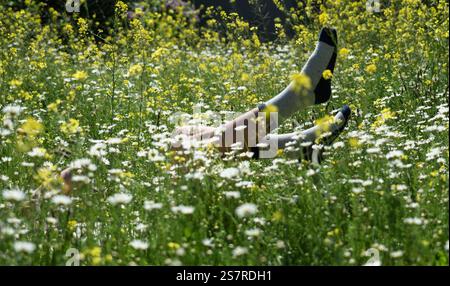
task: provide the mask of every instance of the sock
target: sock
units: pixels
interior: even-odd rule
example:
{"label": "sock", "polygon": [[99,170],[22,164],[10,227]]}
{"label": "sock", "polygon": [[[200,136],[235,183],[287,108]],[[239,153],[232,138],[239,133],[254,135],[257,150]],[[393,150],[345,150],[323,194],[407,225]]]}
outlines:
{"label": "sock", "polygon": [[314,147],[314,144],[329,145],[341,134],[347,124],[351,114],[350,108],[345,104],[330,122],[315,126],[300,133],[296,132],[284,134],[271,134],[267,135],[267,139],[271,141],[276,140],[279,149],[284,149],[287,156],[291,158],[297,158],[320,162],[321,160],[321,150]]}
{"label": "sock", "polygon": [[309,142],[314,143],[318,140],[321,142],[317,142],[324,145],[330,145],[342,131],[347,123],[349,119],[351,113],[350,108],[345,104],[338,113],[334,117],[330,122],[325,122],[322,124],[317,125],[305,131],[300,134],[300,138],[302,142]]}
{"label": "sock", "polygon": [[291,82],[288,87],[284,89],[281,93],[271,99],[258,107],[261,112],[269,105],[276,107],[278,112],[280,122],[300,110],[311,105],[325,102],[331,97],[331,79],[325,80],[322,76],[324,70],[330,69],[333,73],[336,59],[336,54],[337,34],[335,29],[327,28],[322,28],[314,51],[302,69],[301,74],[307,76],[310,82],[310,88],[299,90],[298,85],[295,81]]}
{"label": "sock", "polygon": [[[320,41],[327,43],[329,45],[334,47],[334,50],[330,60],[325,70],[329,70],[334,74],[334,70],[337,56],[337,33],[335,29],[327,29],[326,32],[321,33],[320,37]],[[331,78],[327,79],[325,79],[322,75],[314,91],[315,99],[315,104],[325,103],[331,96]]]}

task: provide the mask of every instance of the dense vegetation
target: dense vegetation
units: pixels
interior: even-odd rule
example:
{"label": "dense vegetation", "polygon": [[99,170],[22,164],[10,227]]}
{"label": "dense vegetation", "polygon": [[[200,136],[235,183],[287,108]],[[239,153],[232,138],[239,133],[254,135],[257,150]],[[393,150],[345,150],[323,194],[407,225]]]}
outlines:
{"label": "dense vegetation", "polygon": [[[100,25],[92,15],[69,13],[26,0],[22,7],[12,6],[10,1],[0,1],[0,224],[0,264],[72,265],[77,252],[82,265],[195,265],[199,264],[304,265],[448,265],[448,190],[449,184],[448,91],[449,23],[448,2],[410,0],[381,2],[380,10],[366,7],[366,1],[311,1],[289,8],[274,0],[294,32],[291,39],[281,24],[275,21],[276,37],[275,41],[263,41],[256,28],[235,14],[209,8],[203,12],[204,22],[181,6],[174,9],[148,1],[134,8],[118,0],[108,26]],[[191,150],[182,155],[168,149],[168,140],[174,127],[170,116],[177,112],[191,113],[201,108],[193,120],[205,119],[211,111],[243,112],[272,97],[284,88],[294,73],[298,73],[315,44],[320,27],[335,26],[339,34],[339,54],[333,78],[333,96],[329,103],[300,112],[280,128],[280,132],[305,129],[346,102],[355,111],[346,132],[326,152],[326,160],[319,166],[288,159],[282,153],[274,160],[243,160],[241,153],[230,153],[225,159],[212,149]],[[58,174],[70,165],[74,170],[74,191],[67,193]]]}

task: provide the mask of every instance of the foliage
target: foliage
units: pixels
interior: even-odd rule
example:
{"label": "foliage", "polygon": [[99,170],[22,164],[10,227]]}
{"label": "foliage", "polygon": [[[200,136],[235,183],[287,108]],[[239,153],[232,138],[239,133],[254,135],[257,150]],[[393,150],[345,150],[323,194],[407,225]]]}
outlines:
{"label": "foliage", "polygon": [[[11,8],[2,1],[0,19],[0,264],[65,265],[69,248],[76,248],[81,254],[81,264],[105,265],[164,264],[266,265],[363,265],[372,253],[379,252],[379,262],[384,265],[448,265],[448,141],[448,1],[405,0],[382,4],[380,13],[366,11],[366,1],[319,1],[307,0],[295,9],[285,10],[296,36],[290,40],[280,28],[275,42],[261,42],[255,28],[236,14],[208,8],[205,15],[219,13],[200,28],[195,17],[187,17],[184,8],[151,10],[148,5],[136,9],[130,18],[127,4],[118,1],[110,27],[102,31],[95,18],[63,12],[26,0],[22,9]],[[339,34],[339,55],[333,77],[333,97],[329,103],[300,112],[280,128],[280,132],[291,131],[296,121],[300,130],[347,102],[355,111],[346,133],[327,152],[325,162],[319,167],[280,156],[274,160],[244,161],[239,154],[230,154],[224,159],[212,150],[193,150],[182,155],[168,149],[168,139],[174,127],[169,117],[176,112],[191,112],[196,105],[204,111],[245,111],[270,98],[282,90],[292,74],[297,73],[314,47],[319,29],[325,25],[335,26]],[[74,191],[67,193],[58,174],[68,166],[73,168]],[[45,12],[52,16],[48,22],[40,18]]]}

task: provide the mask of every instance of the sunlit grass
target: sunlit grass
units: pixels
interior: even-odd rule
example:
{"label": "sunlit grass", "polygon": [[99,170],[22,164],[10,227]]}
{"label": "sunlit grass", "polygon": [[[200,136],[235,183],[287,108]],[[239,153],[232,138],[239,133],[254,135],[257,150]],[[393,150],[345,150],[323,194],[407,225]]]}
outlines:
{"label": "sunlit grass", "polygon": [[[183,11],[138,12],[135,19],[126,19],[127,7],[121,4],[116,7],[116,23],[109,33],[99,33],[94,20],[49,10],[52,20],[48,23],[41,22],[40,15],[47,10],[30,3],[26,10],[14,11],[0,3],[0,192],[0,264],[65,265],[73,249],[79,252],[82,265],[247,265],[362,265],[369,262],[385,265],[448,265],[448,141],[448,2],[433,1],[428,5],[406,0],[396,2],[376,13],[366,12],[365,1],[326,1],[319,11],[310,4],[287,13],[298,34],[290,41],[281,31],[275,43],[262,43],[253,28],[234,15],[222,15],[221,21],[209,21],[207,26],[200,28],[183,16]],[[324,25],[336,26],[339,34],[339,56],[333,78],[333,97],[329,103],[300,112],[281,127],[281,131],[291,131],[295,125],[306,128],[345,103],[351,106],[354,113],[346,132],[327,152],[325,162],[319,167],[280,156],[274,160],[244,161],[237,155],[224,158],[212,150],[193,150],[182,156],[168,149],[168,140],[174,127],[169,117],[178,111],[192,114],[194,106],[201,106],[202,111],[245,111],[277,94],[300,69],[314,46],[319,28]],[[73,167],[74,190],[68,194],[58,174],[67,167]]]}

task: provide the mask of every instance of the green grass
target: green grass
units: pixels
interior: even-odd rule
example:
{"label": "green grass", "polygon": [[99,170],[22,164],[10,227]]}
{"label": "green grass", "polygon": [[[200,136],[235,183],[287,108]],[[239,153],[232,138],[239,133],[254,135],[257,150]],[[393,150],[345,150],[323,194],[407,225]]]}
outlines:
{"label": "green grass", "polygon": [[[41,10],[32,5],[22,12],[8,10],[0,15],[0,115],[0,211],[0,265],[64,265],[68,261],[67,250],[73,248],[81,253],[81,265],[362,265],[377,256],[383,265],[448,265],[448,162],[448,3],[434,1],[428,6],[410,1],[383,9],[385,14],[366,14],[363,1],[354,7],[346,1],[341,6],[329,2],[322,11],[339,31],[339,47],[349,49],[348,55],[341,51],[333,78],[333,97],[329,103],[300,112],[279,128],[281,132],[305,128],[344,104],[350,105],[355,113],[338,144],[328,150],[323,165],[316,166],[279,156],[274,160],[248,161],[231,156],[224,158],[210,150],[189,151],[184,157],[169,151],[167,140],[175,125],[168,119],[176,112],[192,113],[193,105],[203,103],[202,110],[243,112],[279,93],[288,82],[290,74],[298,72],[313,48],[320,25],[318,11],[313,11],[297,39],[289,40],[282,37],[273,43],[258,43],[248,28],[240,27],[231,17],[224,20],[231,27],[227,35],[215,34],[217,27],[197,29],[175,12],[147,13],[131,25],[118,24],[111,36],[102,40],[81,28],[84,24],[73,15],[62,14],[47,24],[36,22]],[[80,181],[69,196],[72,202],[65,207],[55,202],[63,187],[58,173],[81,158],[88,162],[75,172]],[[107,199],[118,192],[133,196],[129,203],[112,205]],[[236,209],[244,203],[255,204],[257,212],[244,217],[237,216]],[[223,179],[219,174],[227,168],[239,168],[239,176]],[[18,117],[7,113],[7,106],[19,106],[23,109]],[[160,203],[162,208],[145,210],[145,201]],[[143,241],[146,249],[136,249],[129,243],[135,240]],[[192,213],[177,212],[176,206],[194,207]],[[89,19],[88,30],[97,33],[94,23]],[[33,147],[42,152],[41,156],[32,156]],[[376,72],[367,71],[366,66],[376,65]],[[21,250],[19,241],[32,243]]]}

